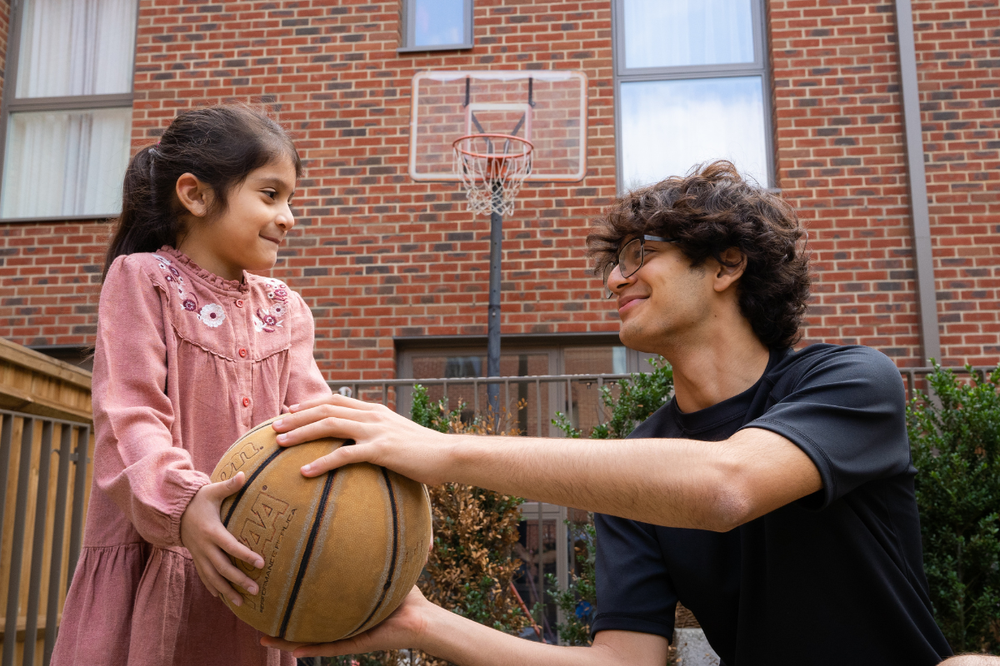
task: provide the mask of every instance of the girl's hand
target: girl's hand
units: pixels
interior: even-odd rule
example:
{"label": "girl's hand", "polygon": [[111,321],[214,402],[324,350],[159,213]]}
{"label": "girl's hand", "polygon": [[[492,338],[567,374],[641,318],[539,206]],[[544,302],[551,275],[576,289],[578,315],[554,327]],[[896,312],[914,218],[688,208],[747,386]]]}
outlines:
{"label": "girl's hand", "polygon": [[220,513],[221,504],[225,498],[236,492],[243,486],[245,477],[242,471],[229,480],[203,486],[191,500],[181,518],[181,543],[190,551],[200,579],[214,597],[223,594],[235,606],[242,605],[242,597],[229,583],[234,583],[253,595],[257,594],[257,585],[253,580],[231,562],[226,553],[257,568],[263,567],[263,558],[232,536],[221,522]]}
{"label": "girl's hand", "polygon": [[415,585],[401,605],[385,620],[371,629],[349,639],[322,644],[305,644],[293,643],[273,637],[262,637],[261,644],[265,646],[293,652],[295,657],[300,658],[368,653],[373,651],[411,648],[421,646],[429,615],[442,610],[427,600]]}

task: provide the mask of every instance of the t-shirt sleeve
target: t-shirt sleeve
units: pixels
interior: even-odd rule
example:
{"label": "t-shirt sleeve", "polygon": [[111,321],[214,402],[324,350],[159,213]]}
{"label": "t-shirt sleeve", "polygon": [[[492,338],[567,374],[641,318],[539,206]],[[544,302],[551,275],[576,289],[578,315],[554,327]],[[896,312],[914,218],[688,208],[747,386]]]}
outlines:
{"label": "t-shirt sleeve", "polygon": [[848,347],[826,354],[809,365],[773,406],[762,415],[744,426],[769,430],[784,436],[801,448],[818,468],[823,482],[822,490],[799,501],[806,508],[821,509],[865,482],[907,472],[911,461],[905,418],[905,390],[898,370],[888,358],[875,350],[863,347]]}
{"label": "t-shirt sleeve", "polygon": [[597,533],[596,581],[598,605],[596,617],[591,627],[592,634],[605,630],[621,630],[660,635],[672,641],[676,606],[678,599],[664,567],[661,551],[652,527],[638,522],[596,513],[595,518]]}
{"label": "t-shirt sleeve", "polygon": [[166,393],[167,374],[164,318],[160,286],[154,284],[137,259],[126,255],[117,259],[108,271],[100,296],[93,380],[93,398],[96,442],[94,468],[95,482],[119,507],[144,539],[157,547],[180,546],[180,519],[192,497],[210,478],[195,469],[189,452],[173,444],[171,430],[175,417],[173,406]]}
{"label": "t-shirt sleeve", "polygon": [[287,411],[288,407],[308,400],[330,395],[331,391],[320,371],[314,356],[314,335],[315,325],[311,311],[299,294],[290,292],[295,304],[292,314],[294,318],[290,346],[290,373],[283,411]]}

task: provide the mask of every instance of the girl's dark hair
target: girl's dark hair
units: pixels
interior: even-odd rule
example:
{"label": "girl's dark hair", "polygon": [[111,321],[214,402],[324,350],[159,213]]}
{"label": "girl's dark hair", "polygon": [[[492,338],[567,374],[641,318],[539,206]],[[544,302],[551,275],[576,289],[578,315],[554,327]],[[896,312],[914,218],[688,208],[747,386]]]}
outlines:
{"label": "girl's dark hair", "polygon": [[771,348],[789,348],[797,342],[809,294],[810,277],[804,248],[805,234],[792,207],[780,198],[742,179],[733,164],[725,160],[697,167],[684,177],[672,177],[650,186],[627,193],[614,201],[587,239],[590,254],[596,258],[596,273],[602,274],[604,267],[615,260],[623,241],[646,233],[672,238],[694,267],[711,257],[723,264],[722,253],[731,247],[742,252],[746,264],[738,285],[738,301],[742,315],[747,318],[760,341]]}
{"label": "girl's dark hair", "polygon": [[155,251],[165,245],[176,246],[182,210],[175,193],[176,182],[183,173],[190,173],[212,188],[214,195],[210,216],[225,212],[232,189],[242,184],[250,173],[282,155],[287,155],[293,162],[297,178],[302,173],[301,160],[291,139],[282,127],[263,113],[247,106],[237,105],[221,105],[181,112],[165,130],[158,144],[141,149],[131,159],[125,173],[122,197],[122,211],[107,252],[102,279],[116,257],[133,253]]}

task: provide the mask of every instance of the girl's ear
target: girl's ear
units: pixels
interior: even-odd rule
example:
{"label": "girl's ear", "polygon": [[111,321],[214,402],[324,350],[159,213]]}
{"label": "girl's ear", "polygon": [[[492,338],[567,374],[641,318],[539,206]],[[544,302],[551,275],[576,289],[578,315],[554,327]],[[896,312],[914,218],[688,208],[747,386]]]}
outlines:
{"label": "girl's ear", "polygon": [[201,181],[191,173],[184,173],[178,179],[175,185],[175,192],[181,204],[188,212],[197,217],[205,217],[208,213],[213,202],[214,194],[211,187]]}

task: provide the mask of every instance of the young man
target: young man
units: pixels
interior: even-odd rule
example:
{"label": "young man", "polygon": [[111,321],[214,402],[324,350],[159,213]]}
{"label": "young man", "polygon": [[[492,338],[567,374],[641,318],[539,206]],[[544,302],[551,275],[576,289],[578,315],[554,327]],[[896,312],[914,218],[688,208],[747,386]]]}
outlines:
{"label": "young man", "polygon": [[816,345],[792,352],[808,295],[808,267],[797,217],[787,203],[742,180],[730,163],[716,162],[684,178],[672,178],[616,200],[589,241],[621,319],[620,340],[630,348],[663,355],[674,367],[675,397],[622,441],[514,438],[502,440],[433,433],[382,407],[340,397],[300,406],[274,425],[288,446],[325,435],[356,440],[302,470],[309,477],[358,460],[381,464],[428,484],[449,480],[598,512],[598,607],[592,648],[568,648],[531,643],[490,630],[430,604],[415,590],[391,618],[367,634],[335,644],[298,649],[298,655],[338,654],[412,646],[459,664],[663,665],[678,600],[693,611],[723,663],[732,666],[873,665],[932,666],[951,653],[932,617],[925,581],[904,410],[904,391],[898,370],[885,356],[868,348]]}

